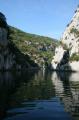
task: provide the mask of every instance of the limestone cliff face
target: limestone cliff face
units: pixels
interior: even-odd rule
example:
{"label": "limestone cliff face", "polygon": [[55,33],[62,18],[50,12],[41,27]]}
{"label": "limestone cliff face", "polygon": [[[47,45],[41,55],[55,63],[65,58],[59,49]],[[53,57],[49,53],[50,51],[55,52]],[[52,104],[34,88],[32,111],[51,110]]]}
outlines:
{"label": "limestone cliff face", "polygon": [[[60,42],[61,42],[60,46],[56,48],[57,53],[56,51],[55,54],[55,55],[51,63],[52,67],[52,69],[56,69],[57,71],[57,69],[62,70],[72,70],[77,71],[75,70],[79,71],[79,64],[78,64],[79,62],[79,5],[77,9],[78,10],[76,10],[74,15],[71,21],[67,26],[63,34],[62,38]],[[74,66],[76,66],[77,64],[77,67]]]}
{"label": "limestone cliff face", "polygon": [[68,24],[63,34],[62,39],[62,43],[67,45],[67,46],[70,50],[70,55],[74,54],[75,53],[79,53],[79,8],[78,6],[77,10],[76,10],[74,15],[70,23],[71,24]]}
{"label": "limestone cliff face", "polygon": [[57,67],[60,62],[63,58],[64,53],[65,51],[61,45],[55,49],[55,56],[53,58],[52,63],[51,61],[52,67],[53,69],[57,69]]}
{"label": "limestone cliff face", "polygon": [[[68,66],[69,58],[69,50],[65,50],[60,44],[60,46],[56,48],[55,52],[55,56],[54,56],[52,61],[51,62],[52,69],[57,70],[63,70],[65,66],[65,70],[69,69],[70,71],[71,69],[72,68]],[[66,65],[67,65],[67,66],[66,67]]]}

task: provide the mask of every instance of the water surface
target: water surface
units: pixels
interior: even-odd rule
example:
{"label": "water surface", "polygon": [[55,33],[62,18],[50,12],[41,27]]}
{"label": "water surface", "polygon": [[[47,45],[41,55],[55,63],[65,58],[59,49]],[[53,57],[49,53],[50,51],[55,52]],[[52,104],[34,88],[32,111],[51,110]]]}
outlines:
{"label": "water surface", "polygon": [[63,72],[55,73],[57,72],[44,71],[43,70],[36,72],[32,71],[24,72],[18,72],[14,73],[8,72],[0,73],[0,120],[79,120],[79,73],[73,73]]}

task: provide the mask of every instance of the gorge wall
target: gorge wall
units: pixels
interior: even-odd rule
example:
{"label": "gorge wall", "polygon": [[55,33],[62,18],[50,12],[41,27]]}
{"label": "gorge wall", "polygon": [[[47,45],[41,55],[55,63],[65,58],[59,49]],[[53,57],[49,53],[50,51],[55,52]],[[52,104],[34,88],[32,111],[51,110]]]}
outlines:
{"label": "gorge wall", "polygon": [[4,69],[8,69],[12,68],[14,62],[13,57],[13,56],[10,52],[8,48],[8,27],[5,16],[1,13],[0,14],[0,70]]}
{"label": "gorge wall", "polygon": [[60,43],[59,45],[55,50],[55,56],[54,56],[52,61],[51,64],[53,70],[68,70],[79,71],[79,5],[77,9],[75,12],[73,17],[71,21],[67,26],[64,32],[61,41],[60,39]]}
{"label": "gorge wall", "polygon": [[0,70],[4,70],[19,69],[24,69],[38,67],[38,65],[32,60],[31,59],[28,55],[25,55],[19,51],[19,50],[13,43],[10,39],[9,36],[10,32],[9,34],[9,27],[6,21],[6,20],[5,16],[1,13],[0,14]]}

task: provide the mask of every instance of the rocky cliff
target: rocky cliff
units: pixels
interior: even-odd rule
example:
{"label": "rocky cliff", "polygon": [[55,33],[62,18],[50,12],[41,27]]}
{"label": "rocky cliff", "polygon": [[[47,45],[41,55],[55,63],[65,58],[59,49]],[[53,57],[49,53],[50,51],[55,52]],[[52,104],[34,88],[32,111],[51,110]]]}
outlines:
{"label": "rocky cliff", "polygon": [[79,71],[79,5],[77,9],[75,12],[73,17],[71,21],[67,26],[64,32],[61,40],[60,41],[60,45],[56,48],[55,52],[55,56],[53,58],[52,63],[51,61],[52,69],[61,70],[68,70]]}
{"label": "rocky cliff", "polygon": [[11,42],[9,35],[10,37],[9,32],[9,27],[6,21],[6,20],[5,16],[1,13],[0,14],[0,70],[4,70],[19,69],[24,69],[38,67],[38,65],[32,60],[31,59],[28,55],[25,55],[19,51],[19,50],[12,41]]}
{"label": "rocky cliff", "polygon": [[28,68],[30,69],[31,68],[49,67],[50,67],[50,62],[52,59],[52,54],[54,54],[55,48],[57,46],[58,42],[54,39],[47,37],[42,36],[28,33],[24,32],[21,30],[8,25],[6,19],[6,18],[1,12],[0,15],[0,70],[13,70],[17,69],[24,70]]}
{"label": "rocky cliff", "polygon": [[67,45],[67,46],[70,50],[70,55],[74,54],[75,53],[79,53],[79,8],[78,6],[77,10],[76,10],[74,15],[71,21],[67,26],[63,34],[62,39],[62,43]]}
{"label": "rocky cliff", "polygon": [[0,70],[5,69],[10,69],[12,66],[14,62],[13,57],[8,48],[8,27],[5,16],[1,13],[0,14]]}

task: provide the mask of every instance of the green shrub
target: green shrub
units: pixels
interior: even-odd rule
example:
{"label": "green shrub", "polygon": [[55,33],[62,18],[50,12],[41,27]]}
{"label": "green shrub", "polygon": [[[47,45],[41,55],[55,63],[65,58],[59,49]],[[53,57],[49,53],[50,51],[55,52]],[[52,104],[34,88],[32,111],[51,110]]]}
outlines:
{"label": "green shrub", "polygon": [[76,28],[72,28],[70,31],[70,33],[74,33],[78,38],[79,36],[79,32]]}
{"label": "green shrub", "polygon": [[79,61],[79,55],[78,54],[74,54],[70,57],[70,61]]}

